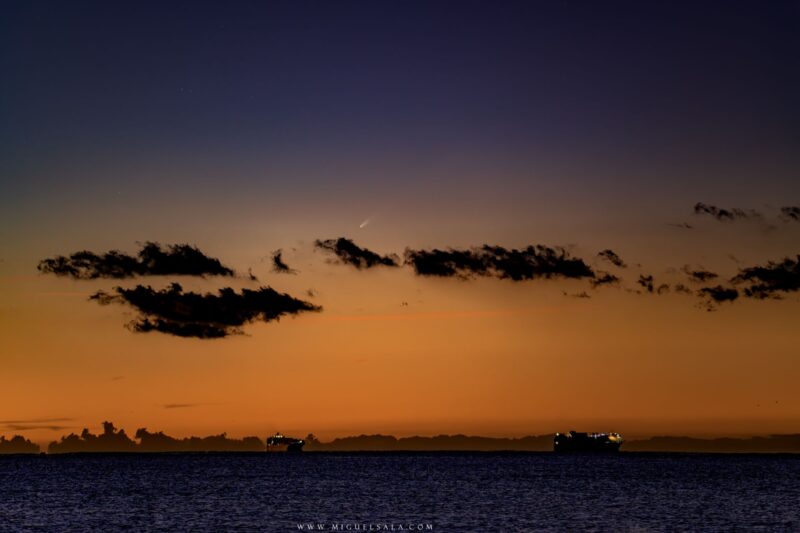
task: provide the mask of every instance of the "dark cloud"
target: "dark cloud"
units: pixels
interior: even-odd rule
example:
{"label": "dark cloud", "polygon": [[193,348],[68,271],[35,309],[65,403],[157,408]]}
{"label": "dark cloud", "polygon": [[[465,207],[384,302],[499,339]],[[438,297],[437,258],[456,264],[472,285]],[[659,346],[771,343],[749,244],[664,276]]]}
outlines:
{"label": "dark cloud", "polygon": [[627,266],[623,260],[613,250],[607,249],[598,253],[598,256],[602,257],[610,262],[614,265],[621,268],[626,268]]}
{"label": "dark cloud", "polygon": [[688,287],[680,283],[674,285],[673,290],[676,293],[687,294],[691,294],[692,290]]}
{"label": "dark cloud", "polygon": [[272,268],[273,272],[287,274],[295,274],[298,272],[287,265],[284,261],[282,257],[282,250],[278,249],[273,252],[271,257],[272,261]]}
{"label": "dark cloud", "polygon": [[780,298],[783,293],[795,292],[800,290],[800,254],[794,259],[788,257],[779,262],[768,261],[765,266],[758,266],[741,269],[739,273],[732,281],[737,284],[745,284],[743,291],[746,296],[759,299],[772,298]]}
{"label": "dark cloud", "polygon": [[165,404],[161,406],[165,409],[172,409],[191,408],[197,406],[197,404],[185,403],[171,403],[169,404]]}
{"label": "dark cloud", "polygon": [[781,213],[783,217],[787,220],[792,221],[800,221],[800,206],[787,206],[781,208]]}
{"label": "dark cloud", "polygon": [[147,286],[138,285],[131,289],[116,287],[111,293],[100,291],[89,297],[101,304],[120,303],[131,305],[139,311],[140,315],[130,326],[134,332],[148,332],[155,331],[183,337],[194,337],[206,339],[223,337],[241,332],[241,326],[258,320],[266,322],[279,319],[282,315],[293,315],[308,311],[321,311],[320,307],[278,292],[268,287],[262,287],[256,290],[242,289],[241,294],[230,288],[220,289],[217,294],[184,292],[180,284],[173,283],[167,288],[159,291]]}
{"label": "dark cloud", "polygon": [[663,283],[656,285],[653,275],[640,275],[636,283],[639,285],[649,293],[654,294],[661,295],[670,292],[670,284]]}
{"label": "dark cloud", "polygon": [[684,266],[683,270],[688,276],[690,280],[696,282],[704,283],[718,278],[718,274],[703,269],[699,269],[693,270],[688,266]]}
{"label": "dark cloud", "polygon": [[406,263],[412,265],[417,275],[445,277],[468,277],[472,275],[489,275],[489,258],[484,258],[484,254],[476,250],[412,250],[408,249],[405,254]]}
{"label": "dark cloud", "polygon": [[744,209],[736,208],[726,209],[698,202],[694,207],[694,214],[709,215],[719,221],[750,220],[755,219],[759,220],[763,218],[762,214],[752,209]]}
{"label": "dark cloud", "polygon": [[591,285],[596,288],[596,287],[604,285],[613,285],[619,283],[620,278],[614,275],[607,273],[603,272],[597,274],[595,278],[591,280]]}
{"label": "dark cloud", "polygon": [[683,229],[693,229],[693,226],[685,222],[681,223],[667,223],[667,225]]}
{"label": "dark cloud", "polygon": [[637,283],[649,292],[653,293],[655,289],[654,284],[654,279],[652,275],[643,276],[645,275],[640,275]]}
{"label": "dark cloud", "polygon": [[734,288],[724,287],[719,285],[714,287],[705,287],[698,290],[696,294],[702,298],[706,299],[709,309],[713,309],[713,306],[725,302],[733,302],[738,298],[739,292]]}
{"label": "dark cloud", "polygon": [[352,240],[344,238],[336,239],[316,240],[314,244],[319,249],[332,253],[337,256],[342,263],[349,264],[359,269],[365,269],[378,266],[399,267],[399,258],[393,254],[383,256],[364,248],[357,246]]}
{"label": "dark cloud", "polygon": [[234,271],[224,265],[217,259],[207,256],[195,247],[185,244],[168,245],[164,247],[154,242],[147,242],[135,257],[113,250],[100,255],[87,251],[76,252],[68,257],[62,256],[42,260],[38,265],[38,270],[43,273],[50,273],[60,276],[67,276],[77,279],[115,278],[119,279],[140,276],[155,276],[172,275],[203,276],[207,275],[234,276]]}
{"label": "dark cloud", "polygon": [[542,278],[546,279],[558,277],[574,279],[595,278],[595,273],[582,259],[571,257],[563,248],[553,248],[541,245],[529,246],[522,250],[508,249],[498,246],[485,245],[467,250],[450,249],[446,250],[406,250],[406,262],[413,267],[417,275],[427,276],[468,278],[474,276],[488,276],[519,281]]}

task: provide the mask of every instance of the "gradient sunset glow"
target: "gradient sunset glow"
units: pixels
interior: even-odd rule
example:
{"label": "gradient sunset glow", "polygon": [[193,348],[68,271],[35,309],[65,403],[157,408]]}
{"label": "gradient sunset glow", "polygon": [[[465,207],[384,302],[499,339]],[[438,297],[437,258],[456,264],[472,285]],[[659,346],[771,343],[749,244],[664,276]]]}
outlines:
{"label": "gradient sunset glow", "polygon": [[[313,433],[322,439],[355,434],[523,436],[581,428],[641,436],[671,434],[707,436],[797,433],[800,429],[798,258],[800,251],[800,86],[797,2],[619,3],[613,15],[598,3],[348,2],[149,5],[99,2],[11,2],[0,19],[0,348],[0,435],[20,434],[42,444],[109,419],[130,433],[141,426],[179,436],[227,432],[233,436]],[[127,328],[141,312],[114,288],[167,290],[172,282],[201,295],[229,287],[241,295],[268,287],[287,297],[279,317],[266,321],[249,299],[247,319],[212,339]],[[79,278],[36,267],[45,260],[80,252],[137,254],[147,242],[192,246],[233,273],[164,274],[137,265],[130,276]],[[463,252],[478,265],[443,275],[417,269],[414,252]],[[532,264],[501,260],[530,246],[541,246]],[[716,287],[737,292],[732,302],[701,291]],[[542,249],[584,264],[551,264]],[[90,298],[100,292],[112,299],[105,306]],[[619,280],[596,284],[604,273]]]}

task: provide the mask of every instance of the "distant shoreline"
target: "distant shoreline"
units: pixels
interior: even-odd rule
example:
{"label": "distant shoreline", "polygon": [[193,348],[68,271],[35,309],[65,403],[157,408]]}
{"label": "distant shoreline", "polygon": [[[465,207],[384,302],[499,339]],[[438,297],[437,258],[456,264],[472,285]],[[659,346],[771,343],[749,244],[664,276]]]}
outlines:
{"label": "distant shoreline", "polygon": [[558,457],[606,457],[631,456],[679,455],[695,456],[716,455],[726,455],[745,456],[752,455],[775,456],[800,456],[800,451],[751,452],[721,451],[622,451],[610,454],[582,453],[558,453],[551,451],[499,450],[492,451],[480,450],[399,450],[386,451],[366,450],[352,451],[313,451],[291,454],[282,452],[250,451],[135,451],[126,452],[114,451],[39,453],[0,453],[0,458],[24,457],[29,458],[67,458],[104,456],[102,457],[123,456],[127,457],[138,456],[260,456],[264,455],[271,456],[291,457],[310,456],[349,456],[354,455],[377,456],[400,455],[526,455],[544,455]]}
{"label": "distant shoreline", "polygon": [[[72,433],[50,443],[45,449],[18,434],[9,439],[0,435],[0,454],[37,454],[46,451],[48,455],[84,453],[278,453],[268,451],[266,438],[248,436],[240,439],[228,437],[226,433],[202,437],[175,438],[160,432],[152,432],[144,428],[137,429],[132,438],[122,429],[116,428],[113,423],[106,421],[100,434],[93,434],[86,428],[79,434]],[[535,435],[516,438],[482,437],[459,434],[451,435],[398,437],[380,434],[349,436],[322,442],[311,433],[302,438],[286,437],[302,442],[303,453],[326,452],[362,453],[377,452],[425,453],[442,452],[553,452],[554,434]],[[750,453],[800,453],[800,434],[777,434],[744,438],[699,438],[684,436],[657,436],[623,442],[620,452]]]}

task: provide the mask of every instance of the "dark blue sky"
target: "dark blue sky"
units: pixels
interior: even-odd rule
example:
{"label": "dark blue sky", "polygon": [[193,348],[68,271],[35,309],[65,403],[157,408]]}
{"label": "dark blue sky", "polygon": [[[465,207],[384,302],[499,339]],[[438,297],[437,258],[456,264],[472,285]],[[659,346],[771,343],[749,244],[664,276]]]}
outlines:
{"label": "dark blue sky", "polygon": [[214,151],[258,149],[270,146],[362,151],[366,149],[412,151],[424,148],[523,151],[539,144],[566,151],[618,149],[649,151],[654,155],[739,149],[749,154],[793,149],[800,129],[797,96],[800,92],[798,2],[741,2],[601,3],[591,2],[246,2],[203,4],[195,2],[6,2],[2,25],[2,141],[4,156],[21,162],[69,149],[85,151],[89,156],[123,145],[159,150],[204,148]]}
{"label": "dark blue sky", "polygon": [[[611,202],[631,203],[669,201],[689,206],[696,200],[727,203],[774,203],[796,192],[800,130],[800,4],[796,2],[289,2],[5,2],[0,23],[0,164],[4,208],[53,211],[56,198],[90,209],[107,194],[192,196],[198,201],[256,193],[287,204],[305,197],[318,213],[320,204],[367,196],[371,203],[395,194],[463,196],[468,205],[489,194],[497,205],[552,193],[563,203],[588,201],[581,194]],[[457,198],[440,215],[462,202]]]}

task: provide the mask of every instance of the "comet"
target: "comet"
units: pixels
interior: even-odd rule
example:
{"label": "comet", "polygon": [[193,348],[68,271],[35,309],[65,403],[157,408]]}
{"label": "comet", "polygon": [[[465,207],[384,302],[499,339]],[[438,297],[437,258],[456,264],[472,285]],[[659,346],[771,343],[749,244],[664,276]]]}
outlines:
{"label": "comet", "polygon": [[365,227],[370,223],[370,219],[368,218],[367,218],[359,225],[359,229],[363,229]]}

